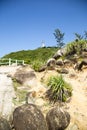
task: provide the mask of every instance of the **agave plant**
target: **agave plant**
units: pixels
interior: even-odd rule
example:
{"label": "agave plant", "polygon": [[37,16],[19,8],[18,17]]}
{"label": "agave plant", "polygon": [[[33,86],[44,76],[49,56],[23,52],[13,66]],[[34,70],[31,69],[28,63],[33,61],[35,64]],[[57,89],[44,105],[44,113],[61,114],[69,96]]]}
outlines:
{"label": "agave plant", "polygon": [[60,76],[54,76],[50,77],[50,79],[48,81],[47,85],[50,87],[47,92],[46,95],[49,99],[50,101],[54,101],[55,102],[59,100],[59,101],[64,102],[72,95],[72,89],[71,85],[66,82],[63,78],[61,74]]}

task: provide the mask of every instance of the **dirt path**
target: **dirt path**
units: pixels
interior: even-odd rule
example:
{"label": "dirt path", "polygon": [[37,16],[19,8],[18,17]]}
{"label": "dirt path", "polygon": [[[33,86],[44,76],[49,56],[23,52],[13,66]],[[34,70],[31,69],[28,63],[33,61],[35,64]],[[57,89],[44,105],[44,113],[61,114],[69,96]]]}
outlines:
{"label": "dirt path", "polygon": [[4,66],[5,67],[0,67],[0,115],[1,115],[7,119],[9,119],[10,116],[12,112],[13,107],[13,103],[12,102],[13,98],[15,95],[13,87],[11,78],[7,76],[7,75],[15,72],[17,68],[10,67]]}

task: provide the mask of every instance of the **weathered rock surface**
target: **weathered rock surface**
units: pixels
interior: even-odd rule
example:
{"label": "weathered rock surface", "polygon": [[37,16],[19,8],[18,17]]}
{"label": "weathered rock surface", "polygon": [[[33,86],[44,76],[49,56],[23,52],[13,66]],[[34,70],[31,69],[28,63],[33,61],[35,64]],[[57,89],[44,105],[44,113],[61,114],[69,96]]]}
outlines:
{"label": "weathered rock surface", "polygon": [[56,60],[54,58],[50,58],[47,62],[47,67],[50,67],[54,68],[56,63]]}
{"label": "weathered rock surface", "polygon": [[63,68],[64,69],[59,69],[61,70],[57,69],[57,73],[58,72],[62,74],[68,74],[70,72],[68,70]]}
{"label": "weathered rock surface", "polygon": [[42,113],[35,105],[31,104],[26,104],[21,106],[17,108],[16,108],[13,114],[13,122],[15,130],[47,130],[47,127],[46,122]]}
{"label": "weathered rock surface", "polygon": [[46,118],[48,126],[48,130],[63,130],[69,125],[70,121],[70,117],[69,113],[64,111],[60,109],[58,108],[60,107],[56,107],[52,109],[51,109],[47,114]]}
{"label": "weathered rock surface", "polygon": [[81,62],[76,64],[74,68],[76,70],[77,68],[78,72],[80,70],[81,71],[83,66],[87,66],[87,60],[82,60]]}
{"label": "weathered rock surface", "polygon": [[34,72],[35,71],[28,71],[24,70],[20,70],[16,72],[13,77],[14,78],[21,84],[23,84],[26,80],[34,78],[36,78],[36,76]]}
{"label": "weathered rock surface", "polygon": [[62,60],[57,60],[56,63],[56,65],[61,66],[65,65],[64,64]]}
{"label": "weathered rock surface", "polygon": [[11,128],[7,120],[3,118],[0,118],[0,130],[11,130]]}
{"label": "weathered rock surface", "polygon": [[53,58],[56,59],[57,59],[66,54],[67,50],[67,48],[65,47],[60,49],[54,54]]}
{"label": "weathered rock surface", "polygon": [[48,66],[44,65],[37,71],[41,72],[45,71],[47,67]]}

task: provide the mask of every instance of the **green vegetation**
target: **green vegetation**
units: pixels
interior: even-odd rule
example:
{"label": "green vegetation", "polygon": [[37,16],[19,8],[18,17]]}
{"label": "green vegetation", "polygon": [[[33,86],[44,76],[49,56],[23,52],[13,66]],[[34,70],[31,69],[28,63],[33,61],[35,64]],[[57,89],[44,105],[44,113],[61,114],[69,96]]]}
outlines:
{"label": "green vegetation", "polygon": [[16,80],[17,79],[12,79],[13,81],[14,91],[15,89],[17,99],[13,99],[13,103],[16,105],[21,104],[24,102],[25,102],[25,100],[27,92],[26,90],[18,89],[21,87],[21,83],[20,85]]}
{"label": "green vegetation", "polygon": [[41,62],[37,60],[38,61],[33,61],[32,66],[33,69],[38,72],[41,67],[43,64],[43,62]]}
{"label": "green vegetation", "polygon": [[47,95],[46,95],[49,99],[51,101],[55,102],[59,100],[59,101],[63,102],[67,101],[67,100],[72,94],[72,87],[69,85],[71,84],[69,84],[63,79],[62,75],[58,76],[54,76],[50,77],[50,79],[48,81],[47,85],[50,87],[48,91],[47,90]]}
{"label": "green vegetation", "polygon": [[44,63],[55,54],[55,52],[59,49],[56,47],[46,47],[44,48],[38,48],[34,50],[24,50],[16,52],[13,52],[9,54],[4,56],[3,58],[8,58],[20,60],[24,60],[26,62],[24,63],[31,64],[35,63],[35,61],[40,61],[38,62]]}
{"label": "green vegetation", "polygon": [[74,41],[70,43],[67,44],[67,51],[66,55],[71,55],[75,54],[79,55],[82,54],[82,51],[87,48],[87,41],[85,40],[78,40]]}
{"label": "green vegetation", "polygon": [[17,90],[16,93],[17,98],[12,100],[14,101],[12,102],[16,105],[19,105],[20,103],[20,105],[24,103],[25,103],[25,102],[27,91],[23,90]]}
{"label": "green vegetation", "polygon": [[59,30],[61,29],[56,29],[54,33],[53,33],[57,42],[57,45],[60,49],[63,45],[64,46],[65,43],[63,42],[64,38],[64,35],[66,35]]}

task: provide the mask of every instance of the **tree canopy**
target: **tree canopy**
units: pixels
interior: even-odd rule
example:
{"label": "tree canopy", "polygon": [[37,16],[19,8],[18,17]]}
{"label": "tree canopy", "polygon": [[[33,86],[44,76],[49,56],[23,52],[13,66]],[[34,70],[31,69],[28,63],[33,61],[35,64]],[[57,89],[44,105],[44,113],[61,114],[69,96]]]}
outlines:
{"label": "tree canopy", "polygon": [[57,45],[60,49],[63,45],[64,46],[65,43],[63,42],[64,38],[64,35],[66,35],[59,30],[61,29],[56,29],[54,33],[53,33],[57,42]]}

